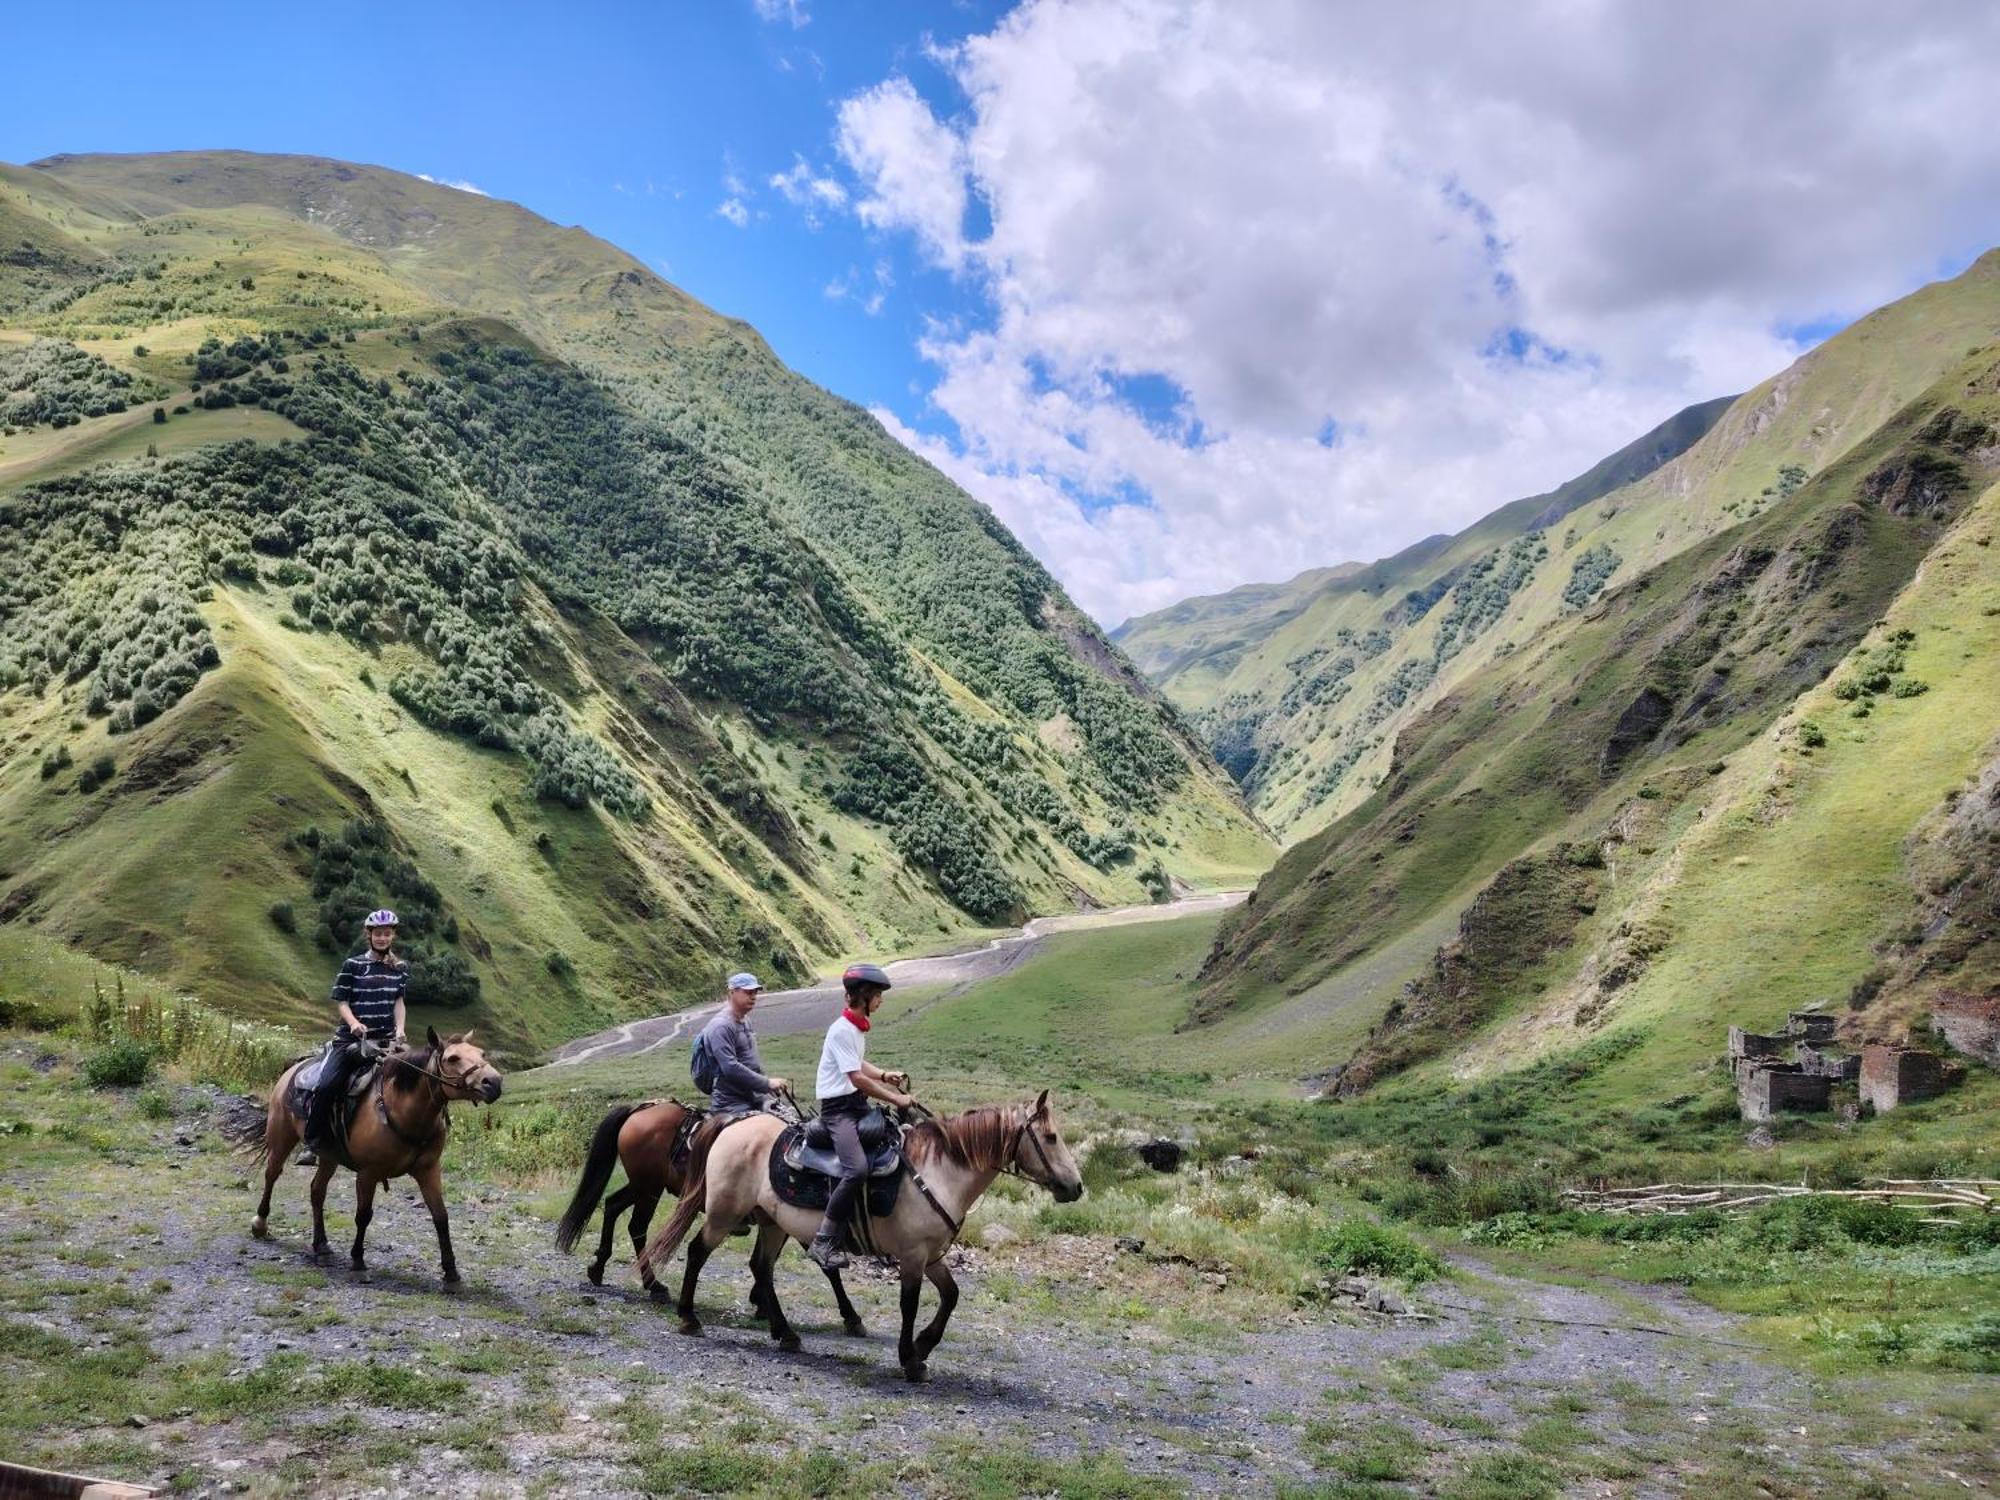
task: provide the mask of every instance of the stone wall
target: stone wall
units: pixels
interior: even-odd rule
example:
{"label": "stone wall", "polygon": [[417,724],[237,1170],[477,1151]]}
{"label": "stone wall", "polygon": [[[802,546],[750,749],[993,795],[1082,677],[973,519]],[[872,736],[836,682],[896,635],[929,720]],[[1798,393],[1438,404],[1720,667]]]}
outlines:
{"label": "stone wall", "polygon": [[1756,1122],[1770,1121],[1778,1112],[1823,1111],[1828,1108],[1830,1093],[1835,1081],[1832,1077],[1805,1073],[1794,1064],[1759,1064],[1738,1070],[1738,1098],[1740,1115],[1745,1119]]}
{"label": "stone wall", "polygon": [[1802,1070],[1809,1075],[1829,1078],[1841,1082],[1853,1081],[1859,1077],[1860,1061],[1859,1055],[1845,1054],[1829,1047],[1816,1046],[1803,1042],[1796,1047],[1796,1059]]}
{"label": "stone wall", "polygon": [[1943,1060],[1938,1055],[1920,1050],[1886,1045],[1871,1045],[1863,1048],[1860,1071],[1860,1090],[1862,1102],[1879,1113],[1894,1109],[1900,1105],[1934,1097],[1943,1092],[1948,1083]]}

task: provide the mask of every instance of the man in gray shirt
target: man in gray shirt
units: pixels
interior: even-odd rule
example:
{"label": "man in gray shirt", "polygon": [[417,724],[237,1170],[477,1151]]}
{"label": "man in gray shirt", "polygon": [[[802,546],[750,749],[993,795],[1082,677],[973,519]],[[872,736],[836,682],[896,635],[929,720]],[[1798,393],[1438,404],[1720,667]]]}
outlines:
{"label": "man in gray shirt", "polygon": [[712,1108],[721,1115],[758,1111],[769,1094],[788,1089],[788,1080],[766,1075],[748,1019],[763,986],[753,973],[740,972],[729,977],[726,1000],[704,1029],[707,1047],[717,1072],[711,1100]]}

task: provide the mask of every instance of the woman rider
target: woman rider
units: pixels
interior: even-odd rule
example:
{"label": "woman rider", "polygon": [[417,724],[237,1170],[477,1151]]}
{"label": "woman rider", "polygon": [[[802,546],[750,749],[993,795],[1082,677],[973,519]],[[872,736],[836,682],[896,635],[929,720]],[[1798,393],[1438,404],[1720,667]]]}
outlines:
{"label": "woman rider", "polygon": [[806,1253],[825,1270],[837,1270],[850,1262],[838,1246],[855,1198],[865,1183],[868,1162],[857,1131],[870,1097],[906,1109],[914,1102],[907,1093],[908,1074],[883,1071],[865,1061],[865,1038],[871,1016],[892,983],[881,967],[864,963],[850,966],[842,976],[847,1006],[828,1028],[817,1072],[816,1093],[821,1119],[826,1123],[841,1163],[841,1175],[830,1197],[823,1221]]}
{"label": "woman rider", "polygon": [[366,948],[344,961],[331,990],[340,1023],[335,1035],[336,1046],[321,1072],[304,1132],[308,1145],[321,1150],[333,1143],[328,1131],[345,1096],[347,1082],[361,1060],[361,1043],[401,1047],[406,1044],[405,998],[409,975],[408,962],[393,950],[399,922],[395,912],[380,908],[364,918]]}

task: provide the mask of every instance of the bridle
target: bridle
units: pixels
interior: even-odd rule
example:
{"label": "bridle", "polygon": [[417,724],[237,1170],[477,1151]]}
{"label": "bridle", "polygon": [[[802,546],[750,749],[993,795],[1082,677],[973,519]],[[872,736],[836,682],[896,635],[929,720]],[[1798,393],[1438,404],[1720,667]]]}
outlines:
{"label": "bridle", "polygon": [[[384,1055],[384,1061],[396,1064],[429,1080],[442,1101],[440,1115],[448,1125],[448,1106],[452,1099],[448,1090],[455,1087],[465,1089],[467,1080],[474,1070],[468,1067],[453,1076],[431,1067],[419,1065],[405,1056],[391,1052]],[[387,1076],[385,1070],[374,1092],[383,1124],[405,1144],[420,1154],[438,1139],[439,1131],[434,1128],[428,1136],[418,1137],[405,1130],[395,1119],[389,1106],[385,1087]]]}
{"label": "bridle", "polygon": [[[1008,1164],[1000,1170],[1036,1185],[1047,1186],[1054,1177],[1053,1167],[1032,1128],[1034,1118],[1031,1114],[1024,1118],[1017,1131],[1014,1143],[1009,1152]],[[1044,1179],[1035,1179],[1013,1164],[1024,1141],[1033,1146],[1038,1165],[1044,1175]]]}
{"label": "bridle", "polygon": [[[1016,1128],[1004,1162],[997,1168],[998,1172],[1037,1186],[1050,1187],[1055,1175],[1052,1164],[1032,1129],[1034,1114],[1026,1114]],[[962,1221],[953,1217],[936,1196],[915,1165],[906,1156],[904,1165],[919,1193],[944,1222],[954,1241],[962,1229]],[[1042,1179],[1034,1178],[1015,1164],[1024,1140],[1033,1145],[1038,1166],[1044,1175]],[[913,1100],[909,1110],[934,1123],[938,1117],[929,1108]]]}

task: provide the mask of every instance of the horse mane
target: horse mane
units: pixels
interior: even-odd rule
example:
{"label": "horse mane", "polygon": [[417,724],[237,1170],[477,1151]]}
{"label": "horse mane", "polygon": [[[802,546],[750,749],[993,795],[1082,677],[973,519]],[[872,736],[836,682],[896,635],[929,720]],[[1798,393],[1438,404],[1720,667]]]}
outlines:
{"label": "horse mane", "polygon": [[1010,1141],[1018,1124],[1019,1107],[986,1105],[939,1119],[925,1120],[905,1129],[904,1150],[915,1155],[920,1162],[940,1156],[972,1171],[999,1170],[1008,1163]]}
{"label": "horse mane", "polygon": [[411,1091],[425,1081],[423,1075],[438,1066],[435,1060],[437,1049],[425,1046],[398,1054],[392,1054],[384,1059],[385,1081],[400,1091]]}

